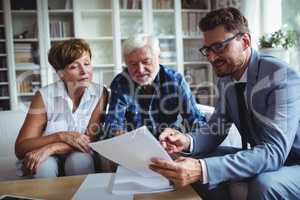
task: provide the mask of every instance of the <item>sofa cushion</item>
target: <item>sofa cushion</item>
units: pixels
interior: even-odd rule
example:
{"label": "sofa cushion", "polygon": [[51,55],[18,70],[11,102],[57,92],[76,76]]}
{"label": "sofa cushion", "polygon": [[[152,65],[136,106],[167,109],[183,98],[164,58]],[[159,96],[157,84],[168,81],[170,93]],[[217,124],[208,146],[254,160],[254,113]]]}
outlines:
{"label": "sofa cushion", "polygon": [[0,181],[24,179],[24,177],[18,176],[17,175],[17,167],[16,162],[17,164],[17,160],[16,158],[12,156],[13,157],[0,157]]}
{"label": "sofa cushion", "polygon": [[0,114],[0,157],[10,157],[14,155],[14,144],[19,131],[24,121],[26,114],[25,112],[21,111],[1,111]]}
{"label": "sofa cushion", "polygon": [[[228,146],[232,147],[241,148],[242,144],[241,143],[241,138],[239,133],[235,125],[233,123],[232,126],[230,128],[229,133],[225,140],[222,142],[221,146]],[[207,120],[210,118],[214,111],[214,107],[209,106],[200,104],[197,104],[198,109],[202,111],[205,115]]]}

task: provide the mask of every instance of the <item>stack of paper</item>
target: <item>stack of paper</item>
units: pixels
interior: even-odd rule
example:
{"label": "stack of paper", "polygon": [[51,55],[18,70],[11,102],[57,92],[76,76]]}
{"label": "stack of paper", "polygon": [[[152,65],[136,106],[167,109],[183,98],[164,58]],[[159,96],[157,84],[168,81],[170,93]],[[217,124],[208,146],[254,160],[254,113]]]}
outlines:
{"label": "stack of paper", "polygon": [[170,191],[174,190],[173,186],[171,186],[169,181],[165,178],[160,176],[144,177],[136,173],[121,166],[119,166],[117,170],[117,172],[112,183],[112,187],[111,190],[113,194],[121,195],[128,194],[152,193]]}
{"label": "stack of paper", "polygon": [[113,182],[111,182],[112,178],[113,175],[108,173],[101,173],[97,174],[89,174],[81,185],[72,198],[72,200],[97,200],[101,199],[108,200],[134,200],[133,195],[120,195],[112,194],[110,190],[112,186],[108,186]]}
{"label": "stack of paper", "polygon": [[103,156],[126,168],[119,168],[115,176],[114,184],[111,189],[115,193],[125,194],[143,193],[167,191],[173,189],[168,180],[159,174],[149,169],[149,166],[151,158],[156,157],[171,161],[172,159],[145,126],[120,136],[90,144],[92,148]]}

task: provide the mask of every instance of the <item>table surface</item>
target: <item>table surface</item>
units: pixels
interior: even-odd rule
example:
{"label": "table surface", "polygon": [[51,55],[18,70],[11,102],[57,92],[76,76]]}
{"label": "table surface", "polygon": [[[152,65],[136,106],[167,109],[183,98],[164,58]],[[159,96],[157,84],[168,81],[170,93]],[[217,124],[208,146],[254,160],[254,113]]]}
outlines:
{"label": "table surface", "polygon": [[[85,178],[87,176],[66,176],[68,177],[63,177],[43,179],[32,179],[13,181],[6,181],[0,182],[0,196],[5,194],[18,195],[22,196],[39,198],[43,199],[52,200],[67,200],[71,199]],[[134,200],[161,200],[165,199],[180,200],[184,199],[187,200],[201,200],[197,193],[189,186],[179,189],[175,191],[152,194],[140,194],[134,196]]]}

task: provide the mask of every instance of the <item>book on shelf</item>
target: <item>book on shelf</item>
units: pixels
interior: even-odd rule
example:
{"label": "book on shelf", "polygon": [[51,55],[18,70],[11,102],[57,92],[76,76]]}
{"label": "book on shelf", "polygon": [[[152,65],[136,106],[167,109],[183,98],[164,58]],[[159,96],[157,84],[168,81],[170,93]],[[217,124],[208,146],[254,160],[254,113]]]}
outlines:
{"label": "book on shelf", "polygon": [[7,72],[5,71],[0,71],[0,81],[3,82],[7,82],[8,78],[7,76]]}
{"label": "book on shelf", "polygon": [[5,43],[0,43],[0,52],[1,54],[6,52],[6,47]]}
{"label": "book on shelf", "polygon": [[28,43],[24,42],[17,42],[19,43],[14,43],[14,48],[15,52],[18,51],[16,52],[31,51],[32,49],[32,44],[27,42]]}
{"label": "book on shelf", "polygon": [[201,32],[198,25],[201,19],[204,17],[205,13],[189,12],[184,12],[182,15],[182,29],[184,36],[193,36],[200,37],[201,33]]}
{"label": "book on shelf", "polygon": [[209,9],[209,5],[210,1],[209,3],[210,0],[182,0],[182,8],[185,9],[200,9],[205,10]]}
{"label": "book on shelf", "polygon": [[140,0],[120,0],[120,5],[121,9],[141,9],[142,7],[142,1]]}
{"label": "book on shelf", "polygon": [[189,35],[189,33],[188,26],[189,28],[188,23],[189,25],[188,18],[188,14],[187,12],[183,12],[182,15],[182,27],[183,35],[185,36]]}
{"label": "book on shelf", "polygon": [[17,82],[17,91],[20,93],[28,93],[32,92],[32,85],[30,81],[19,81],[21,82]]}
{"label": "book on shelf", "polygon": [[72,34],[72,26],[70,22],[66,21],[51,21],[50,24],[50,36],[53,37],[70,37]]}
{"label": "book on shelf", "polygon": [[67,9],[72,9],[72,0],[65,0],[65,4],[64,8]]}
{"label": "book on shelf", "polygon": [[172,62],[176,61],[176,52],[174,51],[164,51],[160,52],[160,61],[163,62]]}
{"label": "book on shelf", "polygon": [[158,9],[172,9],[173,7],[173,0],[154,0],[153,3],[153,8]]}
{"label": "book on shelf", "polygon": [[18,63],[22,63],[33,62],[33,51],[32,44],[30,43],[14,43],[14,48],[15,62]]}
{"label": "book on shelf", "polygon": [[215,0],[212,6],[214,10],[215,9],[230,7],[234,7],[240,9],[241,9],[242,2],[240,1],[242,0]]}
{"label": "book on shelf", "polygon": [[9,94],[8,85],[0,85],[0,96],[9,96]]}
{"label": "book on shelf", "polygon": [[[5,31],[4,31],[4,27],[0,27],[0,39],[5,39]],[[0,20],[0,25],[2,24]],[[0,19],[1,20],[1,19]]]}
{"label": "book on shelf", "polygon": [[7,68],[6,57],[0,57],[0,69]]}
{"label": "book on shelf", "polygon": [[189,83],[195,86],[195,87],[200,86],[198,87],[203,86],[203,82],[206,82],[207,80],[208,74],[207,67],[204,67],[197,65],[193,66],[186,66],[185,69],[185,76],[189,76]]}
{"label": "book on shelf", "polygon": [[31,52],[15,52],[15,62],[18,63],[29,63],[33,62],[33,57]]}

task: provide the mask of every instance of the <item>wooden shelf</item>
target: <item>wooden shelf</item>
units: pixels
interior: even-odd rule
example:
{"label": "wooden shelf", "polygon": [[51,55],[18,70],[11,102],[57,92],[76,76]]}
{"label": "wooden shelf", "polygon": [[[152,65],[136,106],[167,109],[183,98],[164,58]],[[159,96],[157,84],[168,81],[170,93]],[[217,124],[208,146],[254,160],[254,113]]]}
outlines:
{"label": "wooden shelf", "polygon": [[53,10],[48,10],[49,14],[52,15],[68,15],[73,14],[73,10],[71,9],[51,9]]}
{"label": "wooden shelf", "polygon": [[111,36],[102,36],[100,37],[85,37],[84,36],[85,40],[92,41],[112,41],[113,39],[113,37]]}
{"label": "wooden shelf", "polygon": [[18,16],[27,15],[37,15],[37,11],[35,10],[13,10],[11,11],[12,15]]}
{"label": "wooden shelf", "polygon": [[8,82],[4,82],[0,81],[0,86],[4,86],[10,84]]}
{"label": "wooden shelf", "polygon": [[0,96],[0,100],[7,100],[11,98],[8,96]]}
{"label": "wooden shelf", "polygon": [[14,38],[14,42],[38,42],[38,39],[36,38],[24,38],[22,39]]}
{"label": "wooden shelf", "polygon": [[207,13],[211,11],[208,9],[182,9],[182,12],[187,12],[202,13]]}
{"label": "wooden shelf", "polygon": [[112,15],[112,10],[108,9],[92,9],[88,10],[81,10],[81,13],[83,17],[90,17],[99,16],[108,15]]}
{"label": "wooden shelf", "polygon": [[18,96],[20,97],[24,97],[33,96],[36,94],[34,92],[30,92],[24,93],[18,92]]}
{"label": "wooden shelf", "polygon": [[153,14],[168,14],[172,13],[172,14],[176,11],[173,9],[154,9],[153,12]]}

